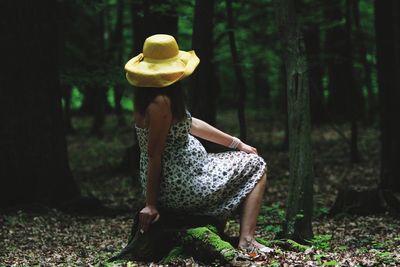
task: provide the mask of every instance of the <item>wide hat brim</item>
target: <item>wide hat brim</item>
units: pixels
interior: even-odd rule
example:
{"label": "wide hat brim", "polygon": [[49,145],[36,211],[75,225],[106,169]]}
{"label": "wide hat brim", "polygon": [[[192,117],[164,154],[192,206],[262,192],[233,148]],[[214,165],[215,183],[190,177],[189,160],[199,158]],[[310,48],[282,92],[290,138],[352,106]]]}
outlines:
{"label": "wide hat brim", "polygon": [[143,52],[128,61],[125,66],[126,76],[129,83],[138,87],[166,87],[192,74],[198,65],[200,60],[193,50],[188,52],[180,50],[176,57],[165,59],[153,59],[144,57]]}

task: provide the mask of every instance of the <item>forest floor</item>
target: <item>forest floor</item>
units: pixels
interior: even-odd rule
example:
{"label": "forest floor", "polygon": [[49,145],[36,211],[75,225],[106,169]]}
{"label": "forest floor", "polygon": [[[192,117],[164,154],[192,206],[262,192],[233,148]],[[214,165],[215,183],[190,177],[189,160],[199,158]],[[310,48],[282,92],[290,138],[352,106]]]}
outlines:
{"label": "forest floor", "polygon": [[[110,114],[106,119],[103,138],[88,135],[91,119],[87,117],[77,117],[72,120],[77,133],[68,136],[68,147],[71,169],[83,195],[96,197],[107,207],[120,210],[119,214],[111,216],[67,214],[54,209],[35,208],[29,211],[14,210],[0,215],[0,266],[159,266],[155,263],[131,262],[121,262],[114,264],[104,263],[107,259],[119,251],[126,244],[133,217],[133,212],[143,203],[137,179],[137,173],[128,174],[119,169],[126,148],[133,143],[132,118],[126,114],[127,127],[117,127],[116,118]],[[277,245],[275,253],[265,261],[256,263],[265,266],[400,266],[400,220],[386,213],[370,216],[339,215],[333,218],[326,216],[335,199],[339,185],[346,185],[358,188],[370,188],[376,186],[380,168],[379,159],[379,131],[373,127],[361,127],[360,132],[359,148],[361,153],[361,162],[357,164],[349,164],[349,150],[347,144],[331,126],[321,126],[313,130],[313,143],[315,166],[315,202],[313,226],[314,237],[308,246],[294,245],[285,249]],[[262,209],[259,218],[257,235],[273,241],[284,217],[285,200],[288,186],[288,156],[286,150],[282,148],[284,133],[282,125],[275,116],[258,113],[250,113],[248,124],[249,144],[254,145],[266,160],[268,165],[269,180]],[[237,136],[238,131],[235,112],[222,112],[217,119],[219,128]],[[238,218],[232,218],[228,223],[226,231],[231,235],[238,235]],[[203,265],[190,258],[181,263],[185,266]],[[349,136],[348,128],[341,124],[342,131]]]}

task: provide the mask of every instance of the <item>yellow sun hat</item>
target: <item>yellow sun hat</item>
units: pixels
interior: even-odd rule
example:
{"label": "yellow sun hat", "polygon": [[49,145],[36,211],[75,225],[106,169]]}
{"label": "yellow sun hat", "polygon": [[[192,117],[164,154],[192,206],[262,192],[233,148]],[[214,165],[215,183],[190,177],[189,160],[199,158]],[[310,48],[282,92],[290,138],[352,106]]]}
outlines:
{"label": "yellow sun hat", "polygon": [[135,86],[142,87],[165,87],[174,83],[190,75],[196,68],[200,61],[193,50],[188,52],[179,50],[178,44],[173,36],[164,34],[155,34],[146,39],[143,46],[143,52],[129,60],[125,65],[126,77],[129,83]]}

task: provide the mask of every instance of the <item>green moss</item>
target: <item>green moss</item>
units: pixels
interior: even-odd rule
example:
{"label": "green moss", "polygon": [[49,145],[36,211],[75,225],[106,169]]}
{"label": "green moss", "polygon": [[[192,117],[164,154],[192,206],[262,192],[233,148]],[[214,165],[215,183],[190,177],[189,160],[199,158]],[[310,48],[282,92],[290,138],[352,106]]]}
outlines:
{"label": "green moss", "polygon": [[196,228],[192,228],[187,230],[187,234],[184,238],[185,242],[190,242],[193,240],[200,240],[205,243],[209,244],[213,250],[221,254],[225,260],[229,261],[233,258],[235,254],[235,250],[230,243],[223,240],[215,233],[207,227],[200,227]]}
{"label": "green moss", "polygon": [[175,259],[180,258],[184,258],[186,257],[181,246],[177,246],[171,249],[171,250],[166,257],[163,258],[160,262],[160,264],[166,264],[170,262]]}
{"label": "green moss", "polygon": [[303,252],[308,248],[310,247],[297,243],[296,241],[289,239],[288,238],[287,242],[290,246],[292,248],[298,251]]}
{"label": "green moss", "polygon": [[218,234],[218,231],[216,227],[210,224],[209,224],[204,227],[206,227],[211,231],[216,234]]}
{"label": "green moss", "polygon": [[269,247],[273,245],[272,242],[259,237],[254,238],[256,239],[256,241],[265,246],[268,246]]}

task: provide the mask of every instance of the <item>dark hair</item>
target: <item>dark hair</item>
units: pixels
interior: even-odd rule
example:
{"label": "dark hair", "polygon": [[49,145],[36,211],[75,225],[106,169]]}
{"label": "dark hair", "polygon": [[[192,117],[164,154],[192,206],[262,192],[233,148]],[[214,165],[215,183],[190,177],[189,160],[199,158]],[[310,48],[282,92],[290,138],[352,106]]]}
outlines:
{"label": "dark hair", "polygon": [[178,82],[169,86],[160,88],[150,87],[135,87],[134,92],[134,107],[135,111],[144,116],[147,108],[152,101],[159,95],[163,95],[169,97],[171,104],[171,110],[173,118],[180,120],[186,116],[186,111],[185,98],[181,86],[182,85]]}

